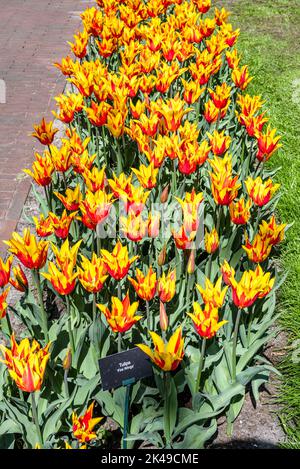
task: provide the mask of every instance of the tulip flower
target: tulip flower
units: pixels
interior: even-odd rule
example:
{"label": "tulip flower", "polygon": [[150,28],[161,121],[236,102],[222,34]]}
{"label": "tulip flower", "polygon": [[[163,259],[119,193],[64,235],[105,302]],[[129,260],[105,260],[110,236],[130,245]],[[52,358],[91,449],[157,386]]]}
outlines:
{"label": "tulip flower", "polygon": [[52,181],[52,174],[55,169],[51,158],[49,152],[45,151],[44,157],[35,152],[35,160],[32,165],[32,171],[28,169],[25,169],[22,171],[32,177],[37,184],[44,187],[49,185]]}
{"label": "tulip flower", "polygon": [[53,234],[54,230],[52,226],[52,222],[50,217],[49,216],[45,218],[43,214],[41,213],[39,218],[35,216],[32,217],[35,225],[36,232],[38,236],[42,238],[47,237]]}
{"label": "tulip flower", "polygon": [[231,286],[231,282],[235,275],[235,271],[229,264],[227,260],[224,260],[224,262],[222,266],[221,265],[221,269],[223,280],[226,285]]}
{"label": "tulip flower", "polygon": [[225,153],[226,153],[230,145],[231,141],[231,137],[225,135],[225,131],[219,132],[216,130],[214,130],[213,134],[211,134],[207,132],[208,138],[209,136],[209,141],[213,154],[217,156],[221,156]]}
{"label": "tulip flower", "polygon": [[210,306],[214,308],[221,308],[224,302],[225,296],[227,292],[228,287],[226,286],[222,291],[222,277],[219,278],[214,286],[210,279],[206,278],[205,283],[205,288],[204,288],[197,284],[195,285],[200,293],[205,304]]}
{"label": "tulip flower", "polygon": [[268,241],[270,245],[274,246],[280,243],[284,238],[285,229],[287,225],[285,224],[281,224],[277,225],[276,222],[275,216],[273,215],[270,220],[269,222],[268,222],[264,220],[262,222],[259,226],[259,232],[260,236],[265,237]]}
{"label": "tulip flower", "polygon": [[[199,217],[198,213],[200,204],[203,200],[203,195],[202,191],[197,194],[194,188],[193,188],[192,192],[186,192],[184,200],[176,197],[175,198],[179,203],[182,209],[183,217],[183,230],[188,234],[190,238],[193,238],[198,228],[199,224]],[[184,235],[183,231],[181,235]]]}
{"label": "tulip flower", "polygon": [[111,105],[105,102],[101,102],[98,104],[94,101],[91,102],[91,107],[83,107],[83,108],[87,114],[87,116],[90,122],[95,126],[99,127],[104,125],[107,124],[107,119],[109,110],[111,109]]}
{"label": "tulip flower", "polygon": [[63,243],[59,249],[54,243],[50,243],[54,254],[55,255],[57,264],[63,269],[64,265],[72,262],[74,267],[75,267],[76,264],[78,251],[80,246],[82,242],[82,240],[78,241],[76,244],[71,247],[70,246],[68,239],[66,239]]}
{"label": "tulip flower", "polygon": [[13,261],[13,256],[10,256],[5,263],[1,257],[0,260],[0,288],[2,288],[8,284],[9,283],[11,266]]}
{"label": "tulip flower", "polygon": [[231,87],[229,86],[225,83],[222,84],[217,86],[215,91],[208,89],[210,95],[213,102],[217,109],[222,110],[228,106],[229,100],[231,92]]}
{"label": "tulip flower", "polygon": [[26,392],[32,393],[41,389],[44,377],[45,369],[50,356],[49,349],[50,343],[43,348],[40,347],[39,343],[35,340],[33,340],[31,346],[28,338],[24,339],[18,344],[16,341],[14,334],[11,335],[11,348],[6,348],[4,345],[0,344],[0,351],[2,354],[2,359],[0,355],[0,362],[5,364],[11,377],[15,382],[18,388]]}
{"label": "tulip flower", "polygon": [[106,178],[105,171],[105,167],[99,170],[95,165],[91,170],[87,169],[84,171],[82,175],[84,179],[86,185],[88,189],[89,190],[94,193],[100,191],[100,190],[104,190]]}
{"label": "tulip flower", "polygon": [[7,308],[8,305],[6,301],[8,294],[10,290],[10,287],[0,293],[0,320],[4,318],[6,316],[6,312]]}
{"label": "tulip flower", "polygon": [[155,295],[156,291],[157,283],[156,278],[156,274],[153,270],[151,265],[146,275],[145,275],[138,269],[136,269],[136,280],[130,277],[128,279],[134,288],[138,296],[145,301],[151,301]]}
{"label": "tulip flower", "polygon": [[80,186],[81,185],[77,184],[74,189],[67,188],[65,195],[62,194],[58,192],[53,192],[56,196],[62,203],[65,208],[66,209],[73,212],[73,211],[77,211],[79,209],[80,203],[82,200],[82,196]]}
{"label": "tulip flower", "polygon": [[109,325],[113,332],[123,333],[127,331],[138,321],[143,317],[136,314],[139,303],[134,301],[131,305],[128,291],[127,293],[123,300],[122,300],[117,297],[111,297],[111,310],[106,306],[102,304],[97,304],[97,306],[104,315]]}
{"label": "tulip flower", "polygon": [[190,231],[186,232],[185,226],[181,226],[179,230],[178,231],[172,230],[172,235],[175,242],[176,248],[184,250],[189,249],[193,249],[194,247],[194,242],[196,235],[196,231]]}
{"label": "tulip flower", "polygon": [[237,68],[233,69],[232,75],[232,79],[236,87],[243,91],[244,90],[246,89],[249,84],[253,79],[253,77],[250,77],[248,67],[249,66],[245,65],[241,67],[243,68]]}
{"label": "tulip flower", "polygon": [[73,260],[69,260],[71,261],[66,261],[60,270],[53,262],[49,262],[48,267],[48,273],[42,272],[41,275],[51,282],[53,287],[59,294],[64,296],[72,293],[75,288],[76,284],[76,280],[79,274],[78,272],[74,272],[74,264]]}
{"label": "tulip flower", "polygon": [[167,344],[157,333],[149,331],[151,337],[154,344],[154,352],[147,346],[143,344],[137,344],[138,347],[146,354],[150,357],[151,361],[163,371],[174,371],[178,366],[182,360],[184,355],[184,341],[182,337],[182,330],[180,326],[173,334]]}
{"label": "tulip flower", "polygon": [[86,193],[85,199],[80,202],[80,209],[83,215],[87,216],[87,217],[95,226],[99,223],[102,223],[108,216],[110,212],[113,202],[112,198],[113,196],[112,194],[108,194],[102,190],[100,190],[94,193],[89,190]]}
{"label": "tulip flower", "polygon": [[272,198],[274,194],[279,188],[281,184],[274,184],[270,178],[264,182],[262,180],[260,177],[254,179],[249,176],[245,182],[246,187],[249,195],[254,204],[261,207],[267,204]]}
{"label": "tulip flower", "polygon": [[160,112],[164,118],[166,127],[168,131],[172,132],[176,132],[180,126],[184,115],[188,113],[193,109],[189,108],[185,109],[185,102],[180,99],[179,94],[178,94],[173,98],[161,104]]}
{"label": "tulip flower", "polygon": [[9,283],[17,290],[23,293],[24,292],[28,290],[28,281],[26,276],[21,266],[17,264],[17,266],[12,268],[12,270],[14,277],[10,277]]}
{"label": "tulip flower", "polygon": [[64,94],[54,98],[58,104],[59,108],[59,113],[53,112],[53,114],[56,118],[60,120],[66,124],[70,124],[73,121],[75,113],[81,111],[83,107],[83,97],[81,94],[77,94],[68,92],[64,96]]}
{"label": "tulip flower", "polygon": [[257,159],[262,162],[263,161],[268,161],[272,156],[282,145],[278,143],[282,136],[276,136],[276,129],[272,129],[268,126],[266,133],[260,133],[258,132],[257,136],[258,144],[258,148]]}
{"label": "tulip flower", "polygon": [[210,232],[206,230],[205,233],[204,241],[205,249],[208,254],[213,254],[219,247],[219,236],[215,228],[213,228]]}
{"label": "tulip flower", "polygon": [[98,257],[93,252],[91,261],[87,258],[81,254],[81,268],[78,268],[79,276],[79,280],[85,290],[89,292],[96,293],[100,291],[103,287],[105,281],[108,277],[107,272],[103,259]]}
{"label": "tulip flower", "polygon": [[230,16],[230,12],[228,11],[223,7],[220,9],[219,10],[216,6],[215,11],[215,17],[217,25],[220,26],[225,23],[226,23],[229,16]]}
{"label": "tulip flower", "polygon": [[271,274],[269,273],[264,273],[259,264],[254,271],[252,270],[245,271],[242,275],[240,282],[236,281],[235,276],[230,278],[230,282],[232,290],[232,294],[234,303],[239,309],[250,307],[258,298],[263,298],[270,292],[273,287],[276,278],[270,278]]}
{"label": "tulip flower", "polygon": [[251,214],[250,210],[252,205],[252,201],[251,200],[245,201],[244,197],[241,197],[238,201],[234,202],[231,202],[229,206],[229,211],[231,220],[234,224],[241,225],[245,224],[249,221]]}
{"label": "tulip flower", "polygon": [[31,134],[31,135],[39,140],[41,144],[47,146],[51,145],[54,139],[55,134],[60,130],[56,128],[52,128],[53,126],[53,122],[51,121],[47,123],[44,117],[39,125],[34,125],[34,130],[36,131]]}
{"label": "tulip flower", "polygon": [[220,205],[228,205],[237,197],[239,188],[241,187],[241,184],[237,182],[238,180],[238,176],[233,177],[232,172],[232,167],[231,158],[229,155],[225,155],[222,159],[215,156],[213,160],[208,160],[214,171],[210,173],[211,182],[212,186],[212,191],[215,202]]}
{"label": "tulip flower", "polygon": [[209,124],[216,122],[221,115],[221,113],[217,107],[216,107],[214,103],[210,98],[205,104],[204,117]]}
{"label": "tulip flower", "polygon": [[133,171],[142,187],[146,189],[151,189],[156,186],[156,181],[159,169],[154,167],[154,163],[150,163],[150,165],[146,166],[144,165],[140,165],[139,169],[132,168],[132,172]]}
{"label": "tulip flower", "polygon": [[78,440],[82,443],[87,443],[96,438],[97,438],[97,434],[95,433],[94,428],[104,417],[93,418],[94,401],[88,408],[84,415],[78,417],[74,411],[72,414],[72,430],[75,437]]}
{"label": "tulip flower", "polygon": [[68,237],[69,233],[70,226],[75,217],[77,213],[78,212],[74,212],[68,215],[66,211],[67,210],[64,210],[61,216],[62,217],[60,217],[55,214],[51,212],[49,212],[49,217],[51,221],[51,225],[53,229],[55,234],[58,238],[65,239]]}
{"label": "tulip flower", "polygon": [[77,58],[81,59],[86,56],[87,50],[87,46],[89,38],[89,35],[85,29],[84,31],[74,35],[74,44],[70,42],[68,42],[74,54]]}
{"label": "tulip flower", "polygon": [[84,149],[83,153],[79,154],[73,152],[71,162],[72,160],[72,165],[75,173],[82,174],[87,170],[91,169],[92,166],[96,157],[96,153],[92,155],[89,155],[88,151]]}
{"label": "tulip flower", "polygon": [[150,194],[150,191],[144,191],[143,186],[135,187],[131,183],[126,192],[120,192],[120,198],[125,206],[126,213],[130,212],[133,214],[139,215],[143,210],[145,206],[147,200]]}
{"label": "tulip flower", "polygon": [[148,220],[144,220],[141,214],[137,214],[133,211],[129,211],[128,217],[120,217],[121,229],[125,236],[132,241],[137,242],[141,241],[147,236],[148,232]]}
{"label": "tulip flower", "polygon": [[237,49],[234,49],[230,51],[226,51],[226,58],[229,68],[234,69],[238,69],[241,58],[242,57],[239,57]]}
{"label": "tulip flower", "polygon": [[201,307],[199,303],[195,302],[193,304],[194,313],[187,313],[191,318],[193,322],[194,327],[199,336],[206,339],[210,339],[214,337],[219,329],[228,322],[224,320],[219,322],[218,309],[208,304],[205,305],[204,310]]}
{"label": "tulip flower", "polygon": [[25,228],[23,232],[23,236],[22,236],[15,232],[12,234],[12,238],[8,241],[3,242],[9,246],[9,251],[15,255],[20,261],[24,266],[30,269],[41,269],[45,264],[47,259],[48,245],[49,243],[46,241],[37,241],[34,235],[31,234],[29,228]]}
{"label": "tulip flower", "polygon": [[111,253],[105,249],[101,249],[101,255],[103,259],[108,272],[115,280],[120,280],[126,276],[132,263],[140,256],[133,256],[130,260],[129,257],[128,250],[127,246],[122,246],[119,240]]}
{"label": "tulip flower", "polygon": [[262,101],[260,96],[251,96],[247,94],[245,95],[238,94],[237,103],[240,108],[241,108],[241,112],[239,118],[240,123],[244,125],[243,120],[240,120],[240,116],[246,117],[250,116],[254,116],[262,107],[264,103],[264,101]]}
{"label": "tulip flower", "polygon": [[161,277],[159,278],[158,283],[158,295],[161,301],[165,303],[171,301],[175,295],[176,291],[176,271],[175,269],[173,270],[168,272],[168,274],[163,273]]}
{"label": "tulip flower", "polygon": [[72,153],[69,144],[65,144],[58,148],[52,144],[50,147],[52,161],[54,165],[56,171],[64,173],[69,169],[72,163]]}
{"label": "tulip flower", "polygon": [[184,99],[186,103],[190,105],[195,103],[198,100],[205,90],[205,88],[201,88],[201,86],[196,82],[192,81],[188,82],[182,79],[182,83],[184,88],[183,99]]}
{"label": "tulip flower", "polygon": [[249,260],[255,263],[260,263],[264,261],[269,255],[271,251],[272,247],[267,237],[263,235],[263,236],[259,233],[257,233],[254,238],[252,244],[246,235],[245,243],[242,247],[246,252],[248,256]]}
{"label": "tulip flower", "polygon": [[131,173],[128,177],[123,173],[122,173],[117,177],[114,172],[113,175],[113,179],[108,179],[108,183],[113,193],[114,197],[119,198],[120,198],[121,194],[126,193],[130,193],[132,175]]}
{"label": "tulip flower", "polygon": [[74,71],[74,67],[76,67],[75,62],[69,57],[71,56],[67,56],[64,58],[62,58],[61,63],[55,62],[53,65],[59,69],[65,76],[70,76],[72,75]]}

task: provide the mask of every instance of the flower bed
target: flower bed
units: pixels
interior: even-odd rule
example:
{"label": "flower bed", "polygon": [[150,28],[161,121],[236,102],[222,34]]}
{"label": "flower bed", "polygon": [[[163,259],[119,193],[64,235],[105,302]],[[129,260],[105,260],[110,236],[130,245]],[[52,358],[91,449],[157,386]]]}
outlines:
{"label": "flower bed", "polygon": [[[66,77],[71,89],[56,98],[58,109],[54,116],[65,124],[65,134],[59,145],[54,145],[55,124],[42,120],[33,134],[45,148],[36,155],[31,170],[24,170],[44,191],[45,196],[33,188],[41,210],[40,218],[34,217],[35,233],[26,228],[22,236],[14,232],[7,244],[12,255],[5,262],[0,260],[0,318],[7,344],[1,346],[0,390],[0,447],[102,447],[110,443],[101,417],[109,417],[123,430],[122,447],[139,446],[143,441],[160,448],[202,448],[216,434],[218,416],[226,415],[228,433],[232,433],[234,421],[242,408],[246,391],[250,386],[255,399],[259,399],[259,388],[275,370],[261,354],[262,348],[274,333],[269,330],[275,319],[275,292],[283,281],[270,257],[275,247],[283,239],[286,226],[275,222],[274,210],[279,198],[279,185],[272,182],[273,171],[268,170],[266,163],[280,146],[280,138],[267,122],[261,97],[248,95],[245,90],[252,79],[234,47],[240,33],[228,23],[228,13],[224,8],[210,13],[210,0],[176,1],[98,0],[98,5],[82,13],[83,29],[70,44],[75,60],[68,56],[56,65]],[[98,359],[136,346],[147,355],[153,365],[153,377],[134,382],[130,397],[126,386],[103,391],[99,372]],[[65,313],[53,320],[46,308],[43,293],[48,288],[65,303]],[[10,323],[11,310],[25,325],[24,338],[16,338]],[[13,308],[6,304],[10,284],[24,295]],[[129,397],[131,406],[129,418],[125,404]],[[14,257],[20,262],[12,267]]]}

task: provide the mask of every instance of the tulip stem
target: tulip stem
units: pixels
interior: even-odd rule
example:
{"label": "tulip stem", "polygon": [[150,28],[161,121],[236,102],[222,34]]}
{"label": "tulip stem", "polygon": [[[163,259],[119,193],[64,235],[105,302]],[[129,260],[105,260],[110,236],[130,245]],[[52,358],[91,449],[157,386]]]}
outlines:
{"label": "tulip stem", "polygon": [[170,385],[169,376],[169,372],[164,372],[163,376],[164,386],[164,434],[166,441],[166,447],[169,448],[171,447],[170,423],[169,406],[169,391]]}
{"label": "tulip stem", "polygon": [[41,311],[41,316],[42,328],[44,335],[45,340],[48,344],[49,340],[48,323],[48,322],[43,300],[43,295],[40,278],[39,271],[37,270],[33,270],[32,272],[34,281],[37,289],[39,304]]}
{"label": "tulip stem", "polygon": [[92,315],[93,322],[95,322],[96,318],[96,309],[97,297],[97,293],[94,293],[93,296],[93,300]]}
{"label": "tulip stem", "polygon": [[151,329],[150,318],[151,320],[150,316],[150,312],[149,303],[150,302],[146,301],[146,312],[147,324],[147,328],[149,332]]}
{"label": "tulip stem", "polygon": [[75,354],[75,343],[72,328],[71,318],[70,301],[68,295],[66,295],[66,301],[68,320],[67,318],[68,324],[68,329],[70,345],[72,354],[72,358],[74,358]]}
{"label": "tulip stem", "polygon": [[40,427],[38,417],[37,408],[35,398],[35,393],[33,392],[31,392],[31,396],[32,412],[33,420],[36,427],[37,434],[40,447],[43,448],[43,441]]}
{"label": "tulip stem", "polygon": [[117,153],[117,165],[118,175],[120,175],[121,174],[123,170],[122,163],[122,156],[120,143],[118,139],[116,139]]}
{"label": "tulip stem", "polygon": [[202,340],[200,352],[200,358],[198,371],[197,376],[196,386],[195,391],[196,393],[199,392],[201,377],[203,368],[205,351],[206,349],[206,338],[203,338]]}
{"label": "tulip stem", "polygon": [[69,393],[68,378],[68,374],[69,370],[67,369],[65,370],[64,371],[64,385],[65,389],[66,397],[69,398]]}
{"label": "tulip stem", "polygon": [[122,336],[121,332],[118,332],[118,352],[119,354],[122,350]]}
{"label": "tulip stem", "polygon": [[97,249],[97,256],[100,256],[101,244],[101,239],[98,235],[97,233],[96,237]]}
{"label": "tulip stem", "polygon": [[102,126],[102,142],[104,157],[104,162],[106,166],[108,164],[107,157],[106,147],[105,138],[105,128],[106,127]]}
{"label": "tulip stem", "polygon": [[241,315],[241,310],[239,307],[235,324],[233,336],[233,340],[232,357],[232,382],[235,382],[236,378],[236,350],[238,333]]}

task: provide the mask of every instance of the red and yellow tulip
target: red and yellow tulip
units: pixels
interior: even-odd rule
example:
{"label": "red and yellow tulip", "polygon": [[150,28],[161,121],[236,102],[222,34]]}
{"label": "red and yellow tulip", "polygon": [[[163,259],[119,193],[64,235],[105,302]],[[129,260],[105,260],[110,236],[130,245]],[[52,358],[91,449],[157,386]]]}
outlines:
{"label": "red and yellow tulip", "polygon": [[46,366],[50,356],[49,349],[50,343],[43,348],[39,344],[36,340],[33,340],[31,346],[28,338],[24,339],[18,344],[13,333],[11,337],[11,347],[10,349],[1,344],[0,345],[0,351],[2,354],[2,359],[0,355],[0,361],[5,364],[11,377],[15,382],[18,388],[23,391],[31,393],[40,390],[42,385]]}
{"label": "red and yellow tulip", "polygon": [[74,411],[72,417],[72,430],[75,437],[78,440],[82,443],[87,443],[97,438],[97,435],[94,428],[104,417],[93,418],[94,406],[94,401],[82,416],[78,416]]}
{"label": "red and yellow tulip", "polygon": [[37,241],[36,237],[30,233],[30,228],[25,228],[23,232],[23,236],[15,232],[12,234],[12,238],[8,241],[3,242],[9,246],[9,251],[15,255],[20,261],[24,266],[30,269],[41,269],[45,264],[47,259],[48,247],[49,243],[46,241]]}
{"label": "red and yellow tulip", "polygon": [[106,267],[108,272],[114,279],[119,280],[123,278],[128,274],[130,267],[139,256],[134,256],[130,259],[127,246],[123,246],[119,240],[111,253],[105,249],[101,249],[101,255]]}
{"label": "red and yellow tulip", "polygon": [[182,360],[184,355],[184,341],[182,337],[182,330],[180,326],[173,334],[167,344],[159,335],[152,331],[149,331],[152,340],[154,345],[154,351],[151,350],[149,346],[142,344],[136,344],[140,349],[149,356],[152,362],[157,366],[164,371],[174,371],[178,366]]}
{"label": "red and yellow tulip", "polygon": [[136,302],[130,303],[129,293],[127,293],[123,300],[122,300],[117,297],[111,297],[111,310],[106,306],[102,304],[97,304],[97,306],[104,315],[109,325],[113,332],[123,333],[127,331],[138,321],[143,317],[140,315],[136,315],[139,304],[140,303]]}

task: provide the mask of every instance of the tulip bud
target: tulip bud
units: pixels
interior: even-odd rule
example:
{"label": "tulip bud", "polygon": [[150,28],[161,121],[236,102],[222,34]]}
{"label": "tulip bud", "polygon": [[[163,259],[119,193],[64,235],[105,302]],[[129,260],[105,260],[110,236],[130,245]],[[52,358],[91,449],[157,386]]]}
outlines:
{"label": "tulip bud", "polygon": [[160,303],[160,327],[163,332],[164,332],[167,330],[168,326],[168,317],[166,313],[166,309],[165,305],[161,300]]}
{"label": "tulip bud", "polygon": [[159,266],[163,266],[165,264],[166,256],[166,245],[165,243],[160,253],[159,254],[157,262]]}
{"label": "tulip bud", "polygon": [[193,248],[190,252],[190,253],[187,265],[187,273],[189,274],[193,274],[195,270],[195,251]]}
{"label": "tulip bud", "polygon": [[168,199],[169,193],[169,184],[167,184],[165,188],[163,190],[161,194],[161,195],[160,199],[161,203],[166,203]]}
{"label": "tulip bud", "polygon": [[63,367],[65,371],[67,371],[71,368],[72,358],[72,354],[70,349],[68,347],[65,358],[63,362]]}

